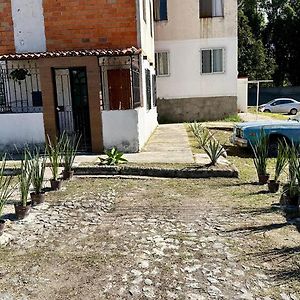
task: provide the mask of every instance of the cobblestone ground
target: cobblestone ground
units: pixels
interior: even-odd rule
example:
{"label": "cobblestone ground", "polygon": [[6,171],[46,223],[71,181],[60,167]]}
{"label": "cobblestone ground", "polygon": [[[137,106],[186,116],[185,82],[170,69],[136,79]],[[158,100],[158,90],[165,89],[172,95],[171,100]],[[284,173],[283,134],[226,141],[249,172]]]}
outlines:
{"label": "cobblestone ground", "polygon": [[253,197],[260,187],[248,185],[240,186],[238,181],[226,180],[161,180],[77,179],[68,183],[62,192],[47,194],[47,203],[33,210],[27,220],[9,223],[1,240],[0,267],[0,300],[25,299],[177,299],[201,300],[206,299],[253,299],[258,300],[299,299],[299,236],[294,226],[288,224],[283,216],[271,208],[271,204],[280,195],[272,196],[262,193]]}

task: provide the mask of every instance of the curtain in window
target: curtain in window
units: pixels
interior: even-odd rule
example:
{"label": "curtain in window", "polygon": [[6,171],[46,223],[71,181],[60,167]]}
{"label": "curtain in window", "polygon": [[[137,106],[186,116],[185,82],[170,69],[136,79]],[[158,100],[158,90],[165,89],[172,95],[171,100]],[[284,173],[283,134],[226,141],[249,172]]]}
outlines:
{"label": "curtain in window", "polygon": [[169,56],[168,52],[158,52],[160,53],[156,53],[156,67],[157,75],[169,75]]}
{"label": "curtain in window", "polygon": [[211,0],[212,2],[212,16],[216,17],[221,16],[222,16],[224,15],[224,11],[223,0]]}
{"label": "curtain in window", "polygon": [[212,1],[215,1],[213,0],[200,0],[199,5],[200,3],[200,16],[201,18],[212,17]]}
{"label": "curtain in window", "polygon": [[211,50],[202,50],[202,73],[212,73],[212,59]]}
{"label": "curtain in window", "polygon": [[160,21],[169,19],[168,18],[167,11],[167,0],[154,0],[154,17],[156,21]]}
{"label": "curtain in window", "polygon": [[221,49],[214,49],[213,52],[213,72],[223,72],[223,50]]}

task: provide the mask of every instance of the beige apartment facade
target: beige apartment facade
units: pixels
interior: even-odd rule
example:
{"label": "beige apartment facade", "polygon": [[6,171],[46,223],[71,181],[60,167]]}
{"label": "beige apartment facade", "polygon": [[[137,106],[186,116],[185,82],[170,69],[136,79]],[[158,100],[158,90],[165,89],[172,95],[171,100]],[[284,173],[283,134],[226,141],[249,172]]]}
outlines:
{"label": "beige apartment facade", "polygon": [[184,1],[178,0],[156,0],[155,5],[155,38],[158,108],[159,120],[164,121],[170,121],[177,122],[199,120],[212,120],[219,119],[237,112],[237,0],[188,0]]}

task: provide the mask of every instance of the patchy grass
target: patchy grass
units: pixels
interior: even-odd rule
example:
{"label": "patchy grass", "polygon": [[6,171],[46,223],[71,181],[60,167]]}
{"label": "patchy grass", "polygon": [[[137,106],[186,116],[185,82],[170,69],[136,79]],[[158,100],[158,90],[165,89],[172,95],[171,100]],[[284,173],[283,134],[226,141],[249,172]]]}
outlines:
{"label": "patchy grass", "polygon": [[218,121],[225,122],[231,122],[238,123],[243,122],[243,121],[237,113],[236,115],[232,115],[228,116],[223,119],[222,119]]}
{"label": "patchy grass", "polygon": [[276,113],[272,113],[258,112],[256,111],[256,107],[248,107],[248,111],[249,113],[258,114],[258,116],[265,116],[273,119],[282,120],[286,120],[290,117],[287,115]]}

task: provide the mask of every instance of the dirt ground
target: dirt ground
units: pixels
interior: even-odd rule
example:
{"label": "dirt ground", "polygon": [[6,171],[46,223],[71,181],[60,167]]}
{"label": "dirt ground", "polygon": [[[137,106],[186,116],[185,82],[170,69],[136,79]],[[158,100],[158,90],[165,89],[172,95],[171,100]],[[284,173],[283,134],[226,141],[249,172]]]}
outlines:
{"label": "dirt ground", "polygon": [[[77,178],[67,183],[62,191],[48,194],[46,204],[34,210],[28,220],[10,223],[6,229],[12,238],[10,244],[0,248],[0,300],[82,299],[86,300],[147,299],[176,299],[189,300],[218,299],[293,300],[300,299],[300,236],[297,229],[274,203],[278,203],[281,194],[268,194],[266,186],[255,185],[256,177],[252,162],[247,153],[241,155],[228,145],[229,158],[241,171],[241,179],[201,179],[197,180],[171,179],[147,179],[143,180],[90,178]],[[227,140],[229,133],[216,132],[216,138]]]}
{"label": "dirt ground", "polygon": [[[34,229],[37,224],[41,225],[46,212],[42,209],[35,218],[41,221],[30,220],[29,227],[7,247],[1,249],[0,260],[0,299],[221,299],[297,299],[299,288],[299,234],[295,227],[287,224],[286,218],[270,205],[278,200],[278,195],[272,196],[261,191],[261,187],[245,182],[230,179],[176,180],[77,179],[67,184],[66,190],[48,195],[47,220],[51,215],[58,216],[38,235]],[[109,201],[109,210],[104,204]],[[93,216],[96,211],[98,217]],[[102,212],[98,213],[100,207]]]}

